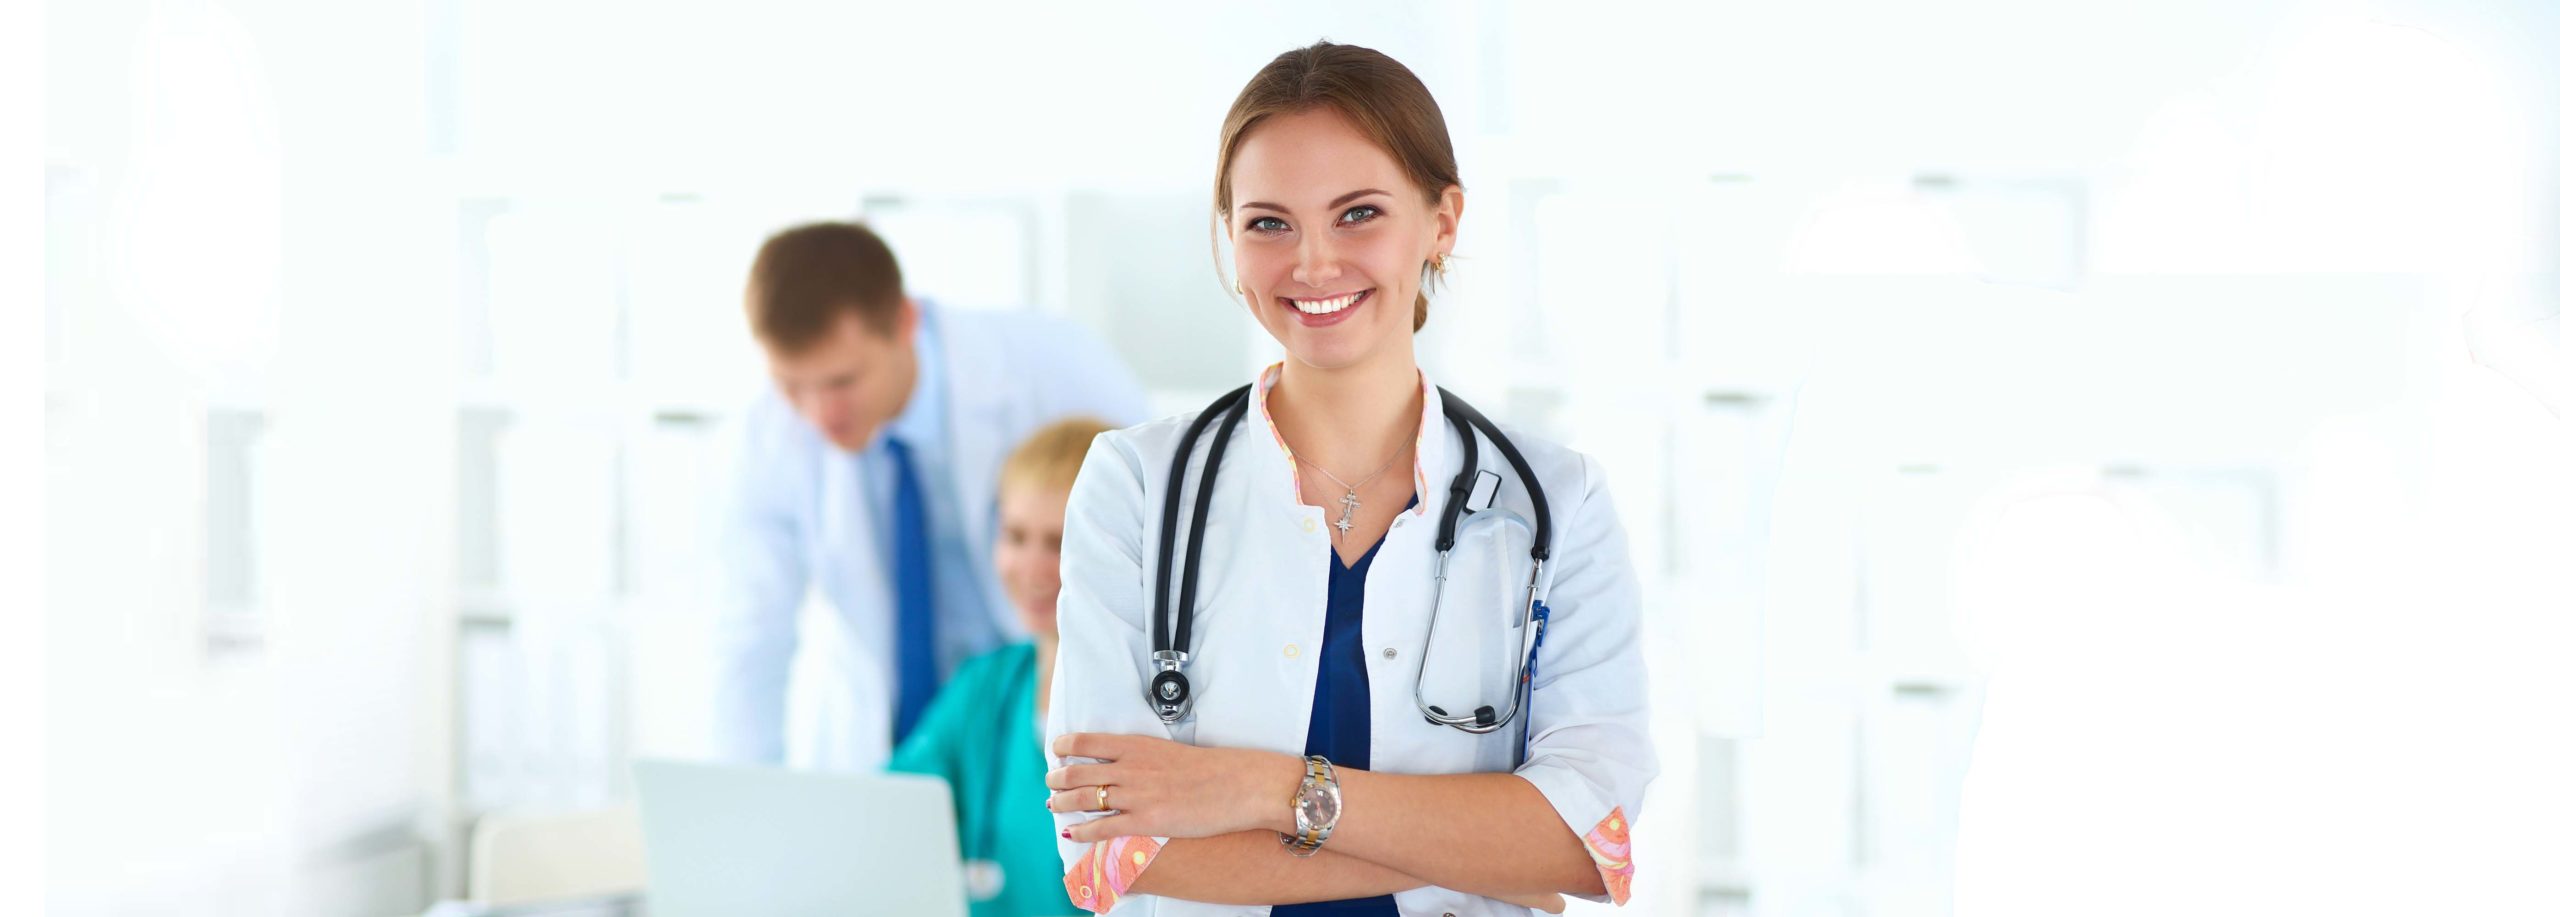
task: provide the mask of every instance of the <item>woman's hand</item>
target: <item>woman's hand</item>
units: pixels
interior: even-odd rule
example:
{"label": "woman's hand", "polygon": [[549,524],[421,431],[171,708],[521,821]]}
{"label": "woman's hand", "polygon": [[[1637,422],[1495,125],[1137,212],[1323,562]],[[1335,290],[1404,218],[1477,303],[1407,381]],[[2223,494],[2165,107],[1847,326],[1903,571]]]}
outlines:
{"label": "woman's hand", "polygon": [[[1072,826],[1064,836],[1082,844],[1123,836],[1204,838],[1253,829],[1278,830],[1295,827],[1290,804],[1305,767],[1301,758],[1274,752],[1197,747],[1149,736],[1083,733],[1057,737],[1052,749],[1058,756],[1100,759],[1101,763],[1070,765],[1048,772],[1049,808],[1055,812],[1115,810],[1119,813]],[[1099,790],[1108,787],[1107,807]]]}

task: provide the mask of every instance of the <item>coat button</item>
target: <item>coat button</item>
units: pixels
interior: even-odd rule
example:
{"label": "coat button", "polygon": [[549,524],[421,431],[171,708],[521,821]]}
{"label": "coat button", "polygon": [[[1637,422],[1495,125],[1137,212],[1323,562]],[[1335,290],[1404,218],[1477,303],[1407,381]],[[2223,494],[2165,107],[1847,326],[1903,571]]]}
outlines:
{"label": "coat button", "polygon": [[1318,524],[1315,519],[1311,518],[1302,519],[1301,527],[1303,532],[1311,534],[1317,532]]}
{"label": "coat button", "polygon": [[1392,660],[1396,658],[1397,652],[1395,648],[1389,647],[1384,650],[1383,654],[1385,659]]}
{"label": "coat button", "polygon": [[1291,643],[1284,646],[1283,653],[1286,658],[1295,659],[1301,654],[1299,648],[1295,643]]}

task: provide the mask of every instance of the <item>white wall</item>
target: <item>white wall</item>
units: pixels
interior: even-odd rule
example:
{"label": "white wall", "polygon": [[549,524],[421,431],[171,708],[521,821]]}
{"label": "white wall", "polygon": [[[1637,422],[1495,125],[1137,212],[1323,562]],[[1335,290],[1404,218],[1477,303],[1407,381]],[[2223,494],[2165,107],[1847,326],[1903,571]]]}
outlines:
{"label": "white wall", "polygon": [[2536,776],[2560,764],[2547,721],[2549,628],[2555,414],[2517,385],[2540,352],[2499,337],[2543,314],[2560,197],[2560,15],[2544,3],[1813,4],[1604,7],[1525,4],[669,4],[170,0],[47,7],[45,440],[49,882],[58,912],[392,913],[459,891],[462,829],[483,810],[593,804],[623,795],[626,759],[705,748],[703,538],[723,416],[758,379],[733,295],[761,235],[810,217],[870,216],[903,248],[916,288],[966,305],[1057,311],[1102,329],[1170,412],[1242,377],[1271,351],[1215,285],[1204,212],[1216,125],[1236,86],[1273,53],[1321,37],[1381,47],[1418,71],[1447,111],[1471,193],[1454,283],[1423,339],[1426,367],[1496,415],[1594,454],[1610,471],[1646,581],[1666,770],[1642,829],[1637,911],[1664,914],[2497,909],[2552,900],[2528,882],[2560,803]]}

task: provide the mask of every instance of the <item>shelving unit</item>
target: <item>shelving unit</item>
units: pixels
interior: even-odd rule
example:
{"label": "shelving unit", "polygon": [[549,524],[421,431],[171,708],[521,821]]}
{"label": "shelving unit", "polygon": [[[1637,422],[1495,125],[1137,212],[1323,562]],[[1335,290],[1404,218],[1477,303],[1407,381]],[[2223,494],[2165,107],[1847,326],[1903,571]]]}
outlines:
{"label": "shelving unit", "polygon": [[[717,385],[721,367],[735,367],[743,330],[723,339],[689,311],[704,309],[734,323],[713,273],[726,263],[703,259],[644,268],[698,199],[682,194],[552,199],[510,192],[507,177],[457,168],[454,193],[457,345],[450,414],[454,430],[454,604],[441,678],[450,702],[429,741],[451,765],[431,807],[443,814],[435,883],[439,895],[460,895],[470,830],[481,816],[500,811],[601,805],[629,794],[624,765],[639,748],[631,700],[636,672],[629,629],[683,588],[635,571],[666,559],[642,556],[632,532],[660,497],[636,470],[662,467],[656,452],[700,450],[733,399]],[[690,362],[669,361],[664,340],[671,335],[696,349]],[[670,489],[692,495],[700,483],[683,480]],[[560,309],[564,297],[585,305]]]}

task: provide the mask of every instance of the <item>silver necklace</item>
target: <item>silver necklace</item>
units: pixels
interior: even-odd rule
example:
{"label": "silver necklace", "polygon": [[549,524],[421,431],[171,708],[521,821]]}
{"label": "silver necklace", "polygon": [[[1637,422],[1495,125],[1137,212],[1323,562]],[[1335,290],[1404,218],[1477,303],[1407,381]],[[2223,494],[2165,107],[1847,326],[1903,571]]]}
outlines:
{"label": "silver necklace", "polygon": [[1343,504],[1342,514],[1331,525],[1338,530],[1338,538],[1346,537],[1351,530],[1353,513],[1361,504],[1356,493],[1357,487],[1366,485],[1395,464],[1396,460],[1403,455],[1409,443],[1402,445],[1376,470],[1368,474],[1357,484],[1347,484],[1339,477],[1309,461],[1307,465],[1345,489],[1346,493],[1339,501]]}

